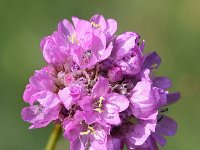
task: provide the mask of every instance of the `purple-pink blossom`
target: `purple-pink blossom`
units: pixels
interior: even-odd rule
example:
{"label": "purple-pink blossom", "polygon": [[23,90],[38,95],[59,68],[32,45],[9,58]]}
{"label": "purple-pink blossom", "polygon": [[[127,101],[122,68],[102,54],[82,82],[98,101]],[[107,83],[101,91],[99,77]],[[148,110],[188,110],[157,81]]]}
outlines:
{"label": "purple-pink blossom", "polygon": [[129,149],[135,149],[137,150],[146,149],[158,150],[158,145],[163,146],[167,143],[164,136],[172,136],[176,133],[177,125],[175,121],[165,115],[165,111],[167,111],[170,104],[177,102],[180,96],[179,92],[170,93],[168,90],[171,86],[171,81],[167,77],[161,76],[155,76],[154,72],[160,65],[161,59],[156,52],[148,53],[144,53],[144,42],[139,34],[135,32],[127,32],[117,35],[116,33],[118,25],[114,19],[106,19],[102,15],[96,14],[87,21],[76,17],[72,17],[72,21],[65,19],[59,22],[56,31],[51,35],[44,37],[41,41],[40,45],[43,56],[47,64],[40,70],[36,70],[33,76],[31,76],[24,92],[23,99],[29,105],[22,109],[21,114],[23,120],[31,124],[29,128],[40,128],[45,127],[51,123],[62,125],[64,138],[69,140],[71,150],[122,150],[125,146]]}
{"label": "purple-pink blossom", "polygon": [[80,100],[79,104],[83,111],[83,116],[86,122],[90,124],[97,122],[103,122],[112,125],[118,125],[121,123],[121,119],[120,118],[119,113],[127,109],[129,105],[129,100],[123,95],[121,95],[117,93],[109,93],[109,91],[110,89],[108,80],[105,78],[100,76],[97,81],[95,85],[93,87],[91,91],[91,96],[87,96]]}

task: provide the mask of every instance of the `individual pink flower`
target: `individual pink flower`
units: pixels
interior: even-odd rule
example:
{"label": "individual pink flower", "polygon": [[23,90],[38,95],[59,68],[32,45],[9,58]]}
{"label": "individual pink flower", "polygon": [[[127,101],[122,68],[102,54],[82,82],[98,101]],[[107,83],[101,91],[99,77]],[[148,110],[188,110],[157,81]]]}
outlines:
{"label": "individual pink flower", "polygon": [[54,92],[56,89],[55,82],[55,78],[49,74],[48,73],[48,69],[49,68],[45,67],[43,69],[35,71],[34,77],[33,75],[29,80],[30,83],[27,85],[25,90],[23,96],[24,101],[32,105],[40,96],[41,95],[47,92]]}
{"label": "individual pink flower", "polygon": [[132,91],[132,95],[130,99],[131,101],[131,105],[132,113],[133,113],[135,117],[140,118],[147,117],[152,114],[156,112],[158,109],[158,108],[162,106],[166,103],[167,99],[166,95],[168,93],[156,87],[153,87],[153,84],[150,78],[149,77],[150,69],[149,71],[148,69],[144,71],[144,74],[140,82],[138,82]]}
{"label": "individual pink flower", "polygon": [[59,64],[66,63],[68,61],[69,57],[69,45],[66,41],[66,38],[60,33],[55,31],[51,36],[48,36],[42,39],[40,45],[41,48],[43,53],[43,56],[47,63],[52,64]]}
{"label": "individual pink flower", "polygon": [[65,131],[64,134],[65,138],[69,139],[71,143],[70,145],[70,149],[73,150],[84,150],[88,148],[92,150],[97,150],[106,149],[107,141],[107,134],[108,134],[110,130],[110,126],[103,126],[99,124],[89,124],[85,123],[81,111],[77,111],[74,116],[73,118],[64,120],[64,122],[63,127]]}
{"label": "individual pink flower", "polygon": [[75,17],[72,18],[74,26],[67,20],[64,20],[58,24],[58,30],[59,32],[64,34],[68,39],[68,40],[71,44],[71,55],[73,56],[73,60],[81,67],[79,68],[85,68],[93,66],[98,62],[99,62],[105,59],[110,55],[112,48],[112,41],[107,47],[106,39],[106,35],[102,32],[93,28],[95,22],[91,22],[84,20],[79,19]]}
{"label": "individual pink flower", "polygon": [[84,112],[83,116],[86,122],[90,124],[93,124],[91,123],[102,121],[109,124],[113,124],[115,125],[120,124],[121,120],[120,121],[119,113],[127,109],[129,105],[129,101],[125,96],[117,94],[118,93],[109,93],[109,83],[107,79],[103,77],[100,76],[97,81],[97,82],[94,86],[91,92],[91,96],[87,96],[85,97],[80,101],[80,105]]}
{"label": "individual pink flower", "polygon": [[56,105],[53,107],[52,108],[44,107],[40,105],[33,105],[31,106],[30,106],[23,108],[21,113],[23,120],[32,124],[29,128],[31,129],[34,128],[41,128],[46,126],[53,121],[57,120],[59,116],[60,110],[60,105]]}
{"label": "individual pink flower", "polygon": [[82,97],[83,99],[84,93],[85,92],[83,87],[81,85],[77,84],[73,84],[69,85],[68,87],[66,87],[58,92],[59,97],[62,103],[64,104],[65,108],[69,110],[73,104],[77,103],[78,100],[81,100]]}
{"label": "individual pink flower", "polygon": [[107,20],[101,15],[95,15],[91,17],[90,21],[92,25],[93,28],[101,31],[105,34],[108,41],[112,39],[115,32],[116,32],[117,28],[117,22],[113,19],[107,19]]}
{"label": "individual pink flower", "polygon": [[138,46],[140,37],[137,33],[131,32],[126,32],[122,34],[116,37],[116,38],[113,51],[112,53],[112,57],[115,59],[116,63],[117,66],[120,67],[124,74],[131,75],[133,75],[139,73],[141,66],[143,60],[142,53],[140,46]]}

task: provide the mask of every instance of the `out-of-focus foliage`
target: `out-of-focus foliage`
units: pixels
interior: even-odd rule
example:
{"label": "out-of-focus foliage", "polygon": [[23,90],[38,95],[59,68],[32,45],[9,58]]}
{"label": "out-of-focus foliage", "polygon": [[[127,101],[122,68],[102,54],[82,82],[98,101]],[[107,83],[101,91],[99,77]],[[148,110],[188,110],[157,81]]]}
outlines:
{"label": "out-of-focus foliage", "polygon": [[[41,38],[52,33],[56,28],[58,21],[64,18],[70,19],[73,15],[88,19],[95,13],[101,13],[107,18],[111,17],[118,21],[118,27],[120,32],[129,30],[139,32],[146,41],[145,52],[156,50],[160,55],[162,59],[162,64],[157,74],[169,76],[174,83],[173,90],[179,90],[182,95],[181,101],[171,107],[168,113],[178,122],[179,126],[177,135],[172,138],[168,138],[168,145],[162,149],[169,150],[175,149],[178,150],[186,150],[190,149],[195,150],[199,150],[200,128],[200,119],[199,115],[200,97],[200,62],[200,41],[199,43],[200,35],[200,1],[194,0],[99,0],[29,0],[0,0],[0,99],[0,150],[43,150],[52,127],[34,130],[28,130],[28,123],[23,122],[20,115],[21,108],[26,105],[22,100],[22,96],[24,88],[28,81],[29,76],[33,74],[34,70],[39,69],[45,64],[39,47],[39,43]],[[57,147],[58,150],[67,149],[67,142],[61,137]]]}

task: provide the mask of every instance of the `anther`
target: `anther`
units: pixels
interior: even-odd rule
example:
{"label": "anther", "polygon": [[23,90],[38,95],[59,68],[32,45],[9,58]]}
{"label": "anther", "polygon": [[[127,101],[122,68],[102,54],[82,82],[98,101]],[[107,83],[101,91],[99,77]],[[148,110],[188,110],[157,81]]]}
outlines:
{"label": "anther", "polygon": [[96,108],[92,110],[96,111],[100,113],[101,113],[105,111],[101,110],[101,108]]}
{"label": "anther", "polygon": [[71,36],[67,36],[67,37],[70,41],[72,43],[78,43],[78,41],[76,37],[76,34],[74,32]]}
{"label": "anther", "polygon": [[92,21],[91,24],[92,26],[96,28],[100,28],[102,26],[100,24],[96,24],[96,23]]}
{"label": "anther", "polygon": [[92,130],[88,130],[85,132],[80,132],[80,135],[88,135],[91,131]]}

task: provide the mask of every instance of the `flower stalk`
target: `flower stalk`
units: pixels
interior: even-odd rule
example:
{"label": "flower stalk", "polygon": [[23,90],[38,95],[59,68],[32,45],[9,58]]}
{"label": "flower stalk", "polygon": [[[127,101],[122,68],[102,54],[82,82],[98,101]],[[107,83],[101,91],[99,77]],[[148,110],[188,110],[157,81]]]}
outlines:
{"label": "flower stalk", "polygon": [[56,144],[58,140],[61,133],[61,128],[60,124],[55,124],[54,128],[49,138],[48,142],[46,146],[46,149],[44,150],[55,150]]}

